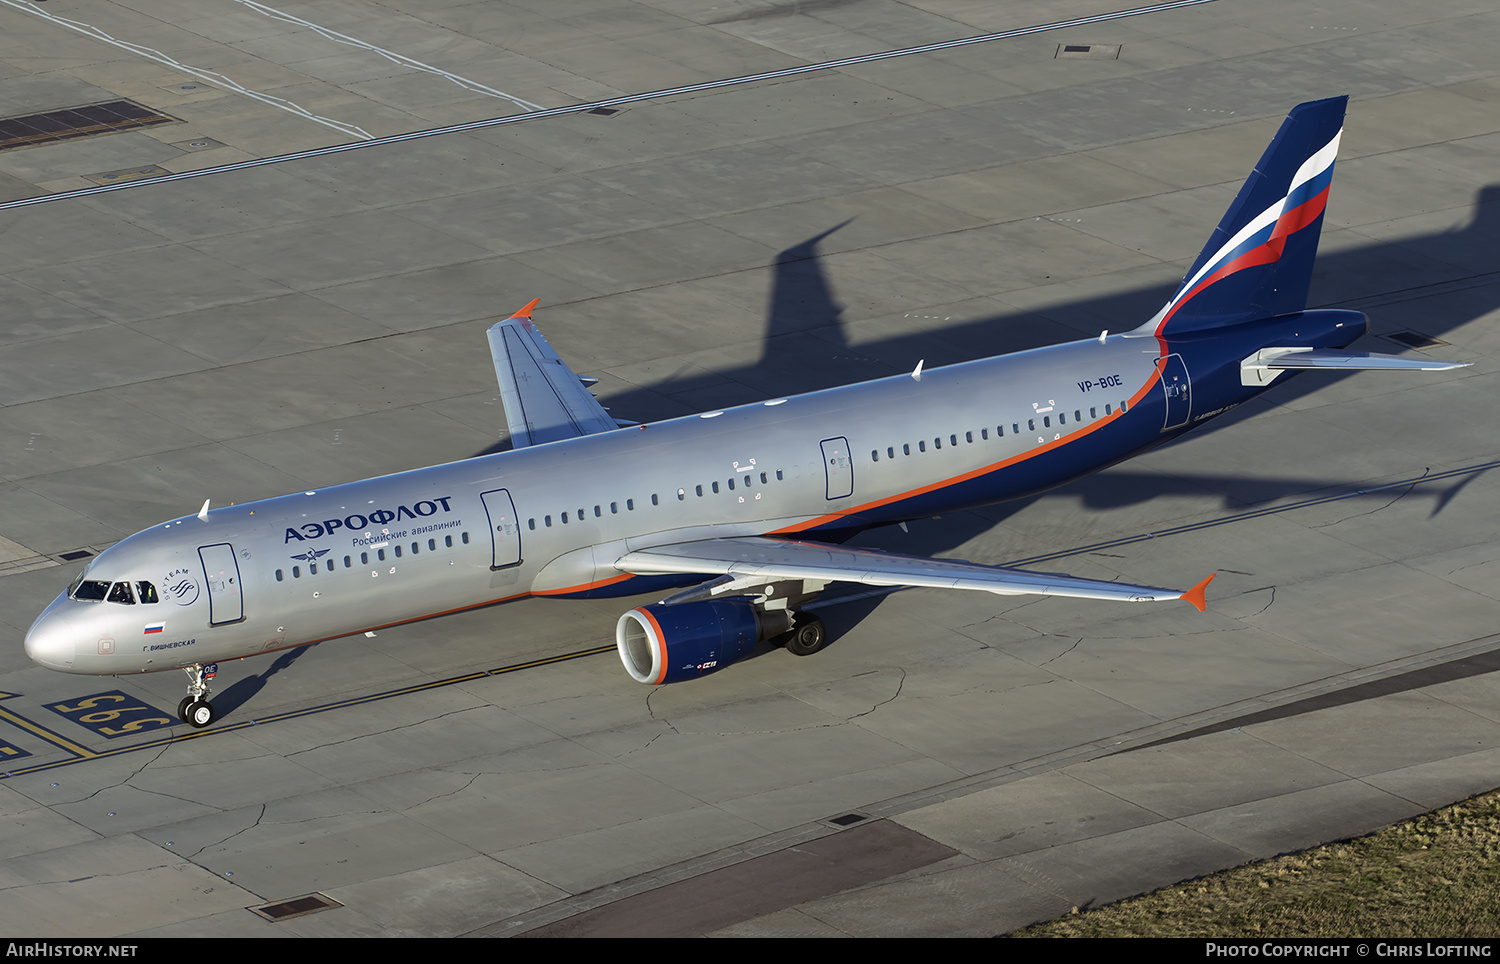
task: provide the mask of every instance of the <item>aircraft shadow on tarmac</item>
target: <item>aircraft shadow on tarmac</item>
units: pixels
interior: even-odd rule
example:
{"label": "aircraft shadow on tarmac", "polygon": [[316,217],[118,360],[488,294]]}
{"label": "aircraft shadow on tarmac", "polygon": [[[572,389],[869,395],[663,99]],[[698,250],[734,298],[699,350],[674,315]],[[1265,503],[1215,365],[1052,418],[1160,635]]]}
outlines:
{"label": "aircraft shadow on tarmac", "polygon": [[[615,416],[647,420],[663,417],[664,403],[691,393],[695,403],[674,413],[745,403],[747,390],[757,399],[806,392],[908,371],[914,358],[926,359],[928,368],[1095,336],[1100,329],[1128,330],[1147,320],[1174,293],[1169,285],[1131,289],[1042,308],[962,321],[940,329],[928,328],[852,347],[843,328],[842,309],[824,266],[819,244],[851,222],[842,222],[781,251],[773,261],[762,355],[753,365],[616,393],[605,399]],[[1465,266],[1475,252],[1500,249],[1500,183],[1478,191],[1469,223],[1462,228],[1320,253],[1308,307],[1369,310],[1373,332],[1353,348],[1389,352],[1406,347],[1380,337],[1408,328],[1379,307],[1436,297],[1455,289],[1469,291],[1469,297],[1451,299],[1453,310],[1422,315],[1419,334],[1437,338],[1497,307],[1495,276]],[[1175,476],[1113,468],[1040,495],[951,516],[941,524],[915,523],[905,533],[888,526],[858,538],[858,544],[933,557],[949,553],[1040,498],[1073,498],[1091,512],[1116,509],[1171,495],[1218,495],[1226,511],[1249,508],[1299,494],[1356,490],[1360,481],[1331,476],[1249,477],[1205,473]],[[1193,444],[1194,439],[1233,425],[1270,405],[1285,405],[1359,372],[1334,373],[1283,382],[1264,395],[1262,404],[1245,406],[1169,444]],[[821,611],[831,646],[876,610],[889,593],[854,586],[845,594],[832,589]],[[1436,516],[1479,471],[1441,486],[1422,487],[1421,497],[1432,499]],[[1386,489],[1349,497],[1356,502],[1389,503],[1404,490]],[[833,364],[788,366],[787,358],[827,358]],[[1377,278],[1380,290],[1352,290],[1351,281]],[[507,439],[474,455],[508,450]],[[833,606],[839,594],[855,597]],[[1347,291],[1347,297],[1328,296],[1329,291]]]}
{"label": "aircraft shadow on tarmac", "polygon": [[273,676],[291,667],[294,662],[318,644],[311,644],[283,651],[264,672],[242,678],[213,696],[213,701],[221,717],[227,717],[231,713],[255,698]]}
{"label": "aircraft shadow on tarmac", "polygon": [[[929,367],[1050,345],[1097,334],[1100,329],[1128,330],[1148,319],[1172,294],[1170,286],[1138,288],[1031,311],[991,316],[850,347],[842,321],[843,308],[824,269],[819,244],[851,222],[845,221],[781,251],[774,260],[761,357],[752,366],[715,373],[711,386],[703,378],[676,379],[606,398],[613,413],[629,419],[662,410],[663,400],[689,392],[706,407],[743,403],[747,386],[764,399],[908,371],[914,358],[926,358]],[[1322,253],[1316,265],[1310,307],[1370,308],[1372,333],[1353,347],[1381,352],[1403,348],[1380,337],[1404,328],[1379,305],[1418,301],[1454,286],[1474,293],[1452,300],[1454,310],[1422,315],[1420,334],[1437,338],[1498,306],[1484,298],[1500,291],[1500,284],[1484,285],[1492,276],[1461,265],[1473,252],[1500,249],[1500,183],[1479,190],[1470,221],[1464,228]],[[1174,494],[1219,494],[1226,509],[1263,504],[1298,493],[1356,487],[1359,480],[1324,477],[1245,478],[1207,473],[1174,477],[1115,468],[1054,490],[1045,497],[1072,496],[1086,509],[1115,509]],[[1244,406],[1168,444],[1185,444],[1253,417],[1267,405],[1285,405],[1359,372],[1331,372],[1282,382],[1251,405]],[[1319,291],[1351,287],[1347,279],[1380,278],[1382,290],[1352,292],[1349,298],[1319,301]],[[988,521],[970,537],[1033,501],[1025,499],[984,510]],[[796,385],[789,385],[787,358],[829,358],[857,363],[795,366]],[[1433,509],[1435,515],[1472,476],[1439,490]],[[474,455],[508,450],[507,439]],[[935,552],[954,547],[933,545],[901,550]],[[725,393],[723,398],[704,397],[714,386]],[[1388,491],[1368,495],[1368,499],[1389,499]]]}

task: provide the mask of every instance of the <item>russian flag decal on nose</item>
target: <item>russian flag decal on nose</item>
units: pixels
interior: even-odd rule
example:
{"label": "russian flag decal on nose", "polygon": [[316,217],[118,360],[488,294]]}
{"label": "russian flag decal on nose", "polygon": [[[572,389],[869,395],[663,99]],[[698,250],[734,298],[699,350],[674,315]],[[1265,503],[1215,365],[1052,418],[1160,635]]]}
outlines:
{"label": "russian flag decal on nose", "polygon": [[164,631],[165,623],[163,622],[157,622],[155,623],[147,624],[144,628],[144,634],[149,635],[162,633]]}

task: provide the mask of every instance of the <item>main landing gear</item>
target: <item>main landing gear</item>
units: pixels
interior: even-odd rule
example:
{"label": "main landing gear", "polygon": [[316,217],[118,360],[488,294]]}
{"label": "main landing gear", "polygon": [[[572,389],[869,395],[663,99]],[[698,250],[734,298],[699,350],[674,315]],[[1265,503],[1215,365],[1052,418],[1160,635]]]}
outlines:
{"label": "main landing gear", "polygon": [[216,677],[217,663],[213,664],[195,664],[182,668],[189,678],[188,695],[179,703],[178,714],[182,721],[195,728],[206,727],[218,717],[212,705],[206,698],[209,688],[206,681]]}
{"label": "main landing gear", "polygon": [[799,612],[795,617],[794,629],[786,636],[785,649],[794,655],[803,656],[811,655],[821,650],[826,642],[826,628],[822,620],[817,616]]}

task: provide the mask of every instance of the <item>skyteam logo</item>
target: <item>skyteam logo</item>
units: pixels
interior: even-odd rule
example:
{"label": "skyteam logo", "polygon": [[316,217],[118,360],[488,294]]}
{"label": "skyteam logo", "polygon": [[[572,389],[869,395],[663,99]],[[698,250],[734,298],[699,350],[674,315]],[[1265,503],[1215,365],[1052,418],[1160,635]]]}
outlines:
{"label": "skyteam logo", "polygon": [[189,569],[181,568],[168,573],[163,581],[166,597],[180,606],[189,606],[197,600],[200,592],[198,584]]}

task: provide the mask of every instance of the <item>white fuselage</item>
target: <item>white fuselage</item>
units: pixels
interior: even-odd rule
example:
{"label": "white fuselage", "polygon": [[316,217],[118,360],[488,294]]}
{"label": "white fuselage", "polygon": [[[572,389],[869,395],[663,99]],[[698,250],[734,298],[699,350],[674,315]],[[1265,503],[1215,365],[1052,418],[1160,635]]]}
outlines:
{"label": "white fuselage", "polygon": [[101,553],[87,570],[89,580],[149,581],[161,591],[157,602],[81,601],[60,595],[38,619],[27,639],[28,652],[49,668],[93,675],[153,671],[256,654],[527,595],[646,591],[613,564],[629,550],[707,538],[861,528],[1044,488],[1081,473],[1038,474],[1031,460],[1075,443],[1086,443],[1091,467],[1105,466],[1143,447],[1141,432],[1120,426],[1122,406],[1157,400],[1162,347],[1158,339],[1110,336],[838,388],[516,450],[187,516],[137,533]]}

